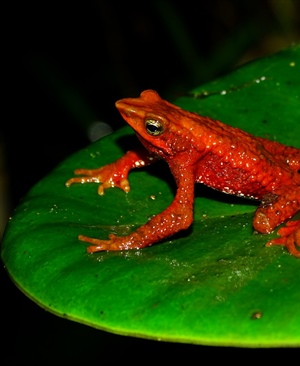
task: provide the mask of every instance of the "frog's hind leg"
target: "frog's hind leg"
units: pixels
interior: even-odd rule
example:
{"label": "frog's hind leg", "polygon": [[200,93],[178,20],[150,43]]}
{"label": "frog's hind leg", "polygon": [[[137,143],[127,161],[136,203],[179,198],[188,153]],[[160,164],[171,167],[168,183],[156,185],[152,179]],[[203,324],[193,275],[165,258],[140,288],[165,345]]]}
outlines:
{"label": "frog's hind leg", "polygon": [[[292,186],[268,195],[264,196],[261,204],[254,215],[253,224],[254,229],[260,233],[269,234],[278,226],[298,213],[300,209],[300,186]],[[271,240],[267,243],[268,246],[275,245],[285,245],[291,254],[298,258],[300,257],[300,249],[296,249],[300,246],[300,220],[288,221],[285,227],[279,229],[278,234],[282,237]]]}
{"label": "frog's hind leg", "polygon": [[270,233],[278,226],[287,220],[295,215],[299,212],[300,208],[300,187],[291,187],[288,192],[281,192],[277,194],[273,193],[268,194],[264,196],[261,204],[256,211],[253,220],[253,225],[254,229],[260,233],[266,234]]}
{"label": "frog's hind leg", "polygon": [[273,239],[267,242],[266,246],[279,245],[285,245],[290,254],[298,258],[300,258],[300,250],[298,250],[296,246],[300,247],[300,220],[295,220],[297,221],[289,221],[287,222],[285,227],[280,228],[277,233],[282,237],[274,239]]}
{"label": "frog's hind leg", "polygon": [[267,140],[263,138],[258,137],[257,139],[262,142],[263,145],[266,150],[276,159],[289,166],[292,170],[296,172],[298,171],[299,173],[300,165],[300,149],[292,146],[287,146],[278,142],[274,141]]}

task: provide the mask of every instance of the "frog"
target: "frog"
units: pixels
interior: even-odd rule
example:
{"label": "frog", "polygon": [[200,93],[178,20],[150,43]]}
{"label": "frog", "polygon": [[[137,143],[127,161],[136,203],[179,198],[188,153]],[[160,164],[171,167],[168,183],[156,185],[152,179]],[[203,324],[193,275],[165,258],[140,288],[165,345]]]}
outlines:
{"label": "frog", "polygon": [[75,183],[98,183],[98,195],[103,195],[107,188],[118,187],[126,193],[130,192],[129,173],[132,169],[142,168],[161,160],[166,162],[176,182],[175,196],[171,204],[158,214],[153,216],[144,224],[128,235],[120,236],[111,233],[107,239],[93,238],[79,234],[78,239],[89,244],[86,249],[88,253],[103,251],[120,251],[134,249],[138,250],[162,241],[191,226],[194,217],[195,183],[202,184],[223,193],[259,201],[252,222],[254,233],[271,234],[280,224],[287,223],[278,230],[279,237],[267,241],[266,246],[283,245],[291,255],[300,259],[300,220],[289,220],[300,211],[300,149],[261,137],[253,135],[237,127],[232,126],[215,119],[185,110],[165,100],[154,89],[143,90],[139,97],[119,99],[115,104],[122,117],[134,131],[140,143],[138,147],[127,151],[123,156],[108,164],[95,169],[79,168],[74,171],[74,176],[65,183],[68,188]]}

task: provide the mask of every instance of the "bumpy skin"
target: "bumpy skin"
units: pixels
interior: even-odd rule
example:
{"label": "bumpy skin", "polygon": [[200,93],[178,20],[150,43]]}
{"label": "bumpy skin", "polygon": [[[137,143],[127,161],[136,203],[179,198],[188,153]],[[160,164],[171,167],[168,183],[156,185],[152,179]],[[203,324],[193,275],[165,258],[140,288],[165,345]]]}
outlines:
{"label": "bumpy skin", "polygon": [[[253,135],[215,120],[185,111],[164,100],[153,90],[146,90],[137,98],[129,98],[118,101],[115,105],[124,119],[135,131],[143,146],[137,151],[129,151],[122,157],[116,161],[98,169],[77,169],[74,174],[83,176],[69,179],[65,184],[93,182],[100,183],[98,193],[103,194],[106,188],[116,186],[129,193],[128,173],[132,169],[148,165],[158,159],[163,159],[167,162],[176,181],[177,190],[173,203],[130,235],[119,237],[111,234],[108,240],[101,240],[80,235],[78,239],[93,244],[87,248],[88,253],[106,250],[123,250],[146,247],[189,227],[193,220],[194,182],[201,183],[225,193],[256,199],[262,202],[254,214],[253,227],[258,233],[270,233],[279,225],[300,211],[300,150]],[[279,230],[280,238],[269,241],[267,245],[279,244],[285,245],[290,253],[299,258],[300,252],[297,248],[300,244],[300,220],[287,222],[287,226]]]}

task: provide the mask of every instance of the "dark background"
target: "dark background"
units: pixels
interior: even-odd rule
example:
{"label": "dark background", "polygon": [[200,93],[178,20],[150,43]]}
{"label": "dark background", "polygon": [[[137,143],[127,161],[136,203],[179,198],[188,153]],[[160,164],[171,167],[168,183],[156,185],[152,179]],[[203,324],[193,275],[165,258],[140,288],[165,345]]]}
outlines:
{"label": "dark background", "polygon": [[[15,2],[3,9],[4,29],[2,46],[4,111],[0,128],[0,200],[1,237],[6,222],[12,210],[31,187],[67,156],[90,143],[90,133],[95,122],[105,122],[114,130],[124,125],[114,106],[115,101],[123,97],[138,96],[142,90],[152,88],[171,101],[182,94],[206,81],[221,75],[250,60],[273,53],[300,39],[300,0],[252,0],[152,1],[146,2],[94,0],[90,1],[50,2]],[[236,349],[171,344],[112,335],[61,319],[48,313],[26,298],[12,283],[2,267],[1,272],[1,299],[2,321],[1,363],[7,365],[68,365],[100,363],[108,359],[123,362],[133,357],[137,349],[142,348],[145,352],[142,360],[153,357],[156,351],[174,358],[181,354],[189,355],[200,360],[205,354],[213,360],[217,355],[231,357],[237,353]],[[291,350],[238,350],[245,357],[276,356],[280,353],[287,352],[289,358]],[[115,349],[126,351],[115,353]]]}

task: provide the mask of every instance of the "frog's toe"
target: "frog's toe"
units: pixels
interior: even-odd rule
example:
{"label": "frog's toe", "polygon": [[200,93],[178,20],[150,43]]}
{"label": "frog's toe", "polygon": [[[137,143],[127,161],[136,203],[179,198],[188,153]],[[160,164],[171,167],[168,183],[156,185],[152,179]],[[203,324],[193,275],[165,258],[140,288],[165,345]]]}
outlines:
{"label": "frog's toe", "polygon": [[273,239],[267,242],[266,246],[279,245],[285,245],[290,254],[298,258],[300,258],[300,250],[296,248],[299,247],[300,249],[300,220],[295,220],[297,221],[291,221],[287,222],[286,226],[278,230],[278,234],[282,237],[274,239]]}
{"label": "frog's toe", "polygon": [[85,236],[83,235],[79,235],[78,238],[81,242],[82,241],[92,244],[92,245],[87,247],[87,252],[90,253],[98,252],[100,251],[111,250],[110,245],[111,247],[111,240],[102,240]]}
{"label": "frog's toe", "polygon": [[88,183],[100,183],[100,181],[99,177],[83,176],[81,177],[74,177],[69,179],[65,184],[68,188],[71,184],[75,183],[79,183],[81,184]]}
{"label": "frog's toe", "polygon": [[118,251],[132,249],[139,249],[141,245],[137,245],[134,243],[129,242],[123,237],[118,237],[113,234],[109,234],[109,240],[103,240],[95,238],[88,237],[83,235],[79,235],[78,238],[80,240],[91,244],[93,244],[87,247],[87,252],[89,253],[93,253],[103,251]]}

